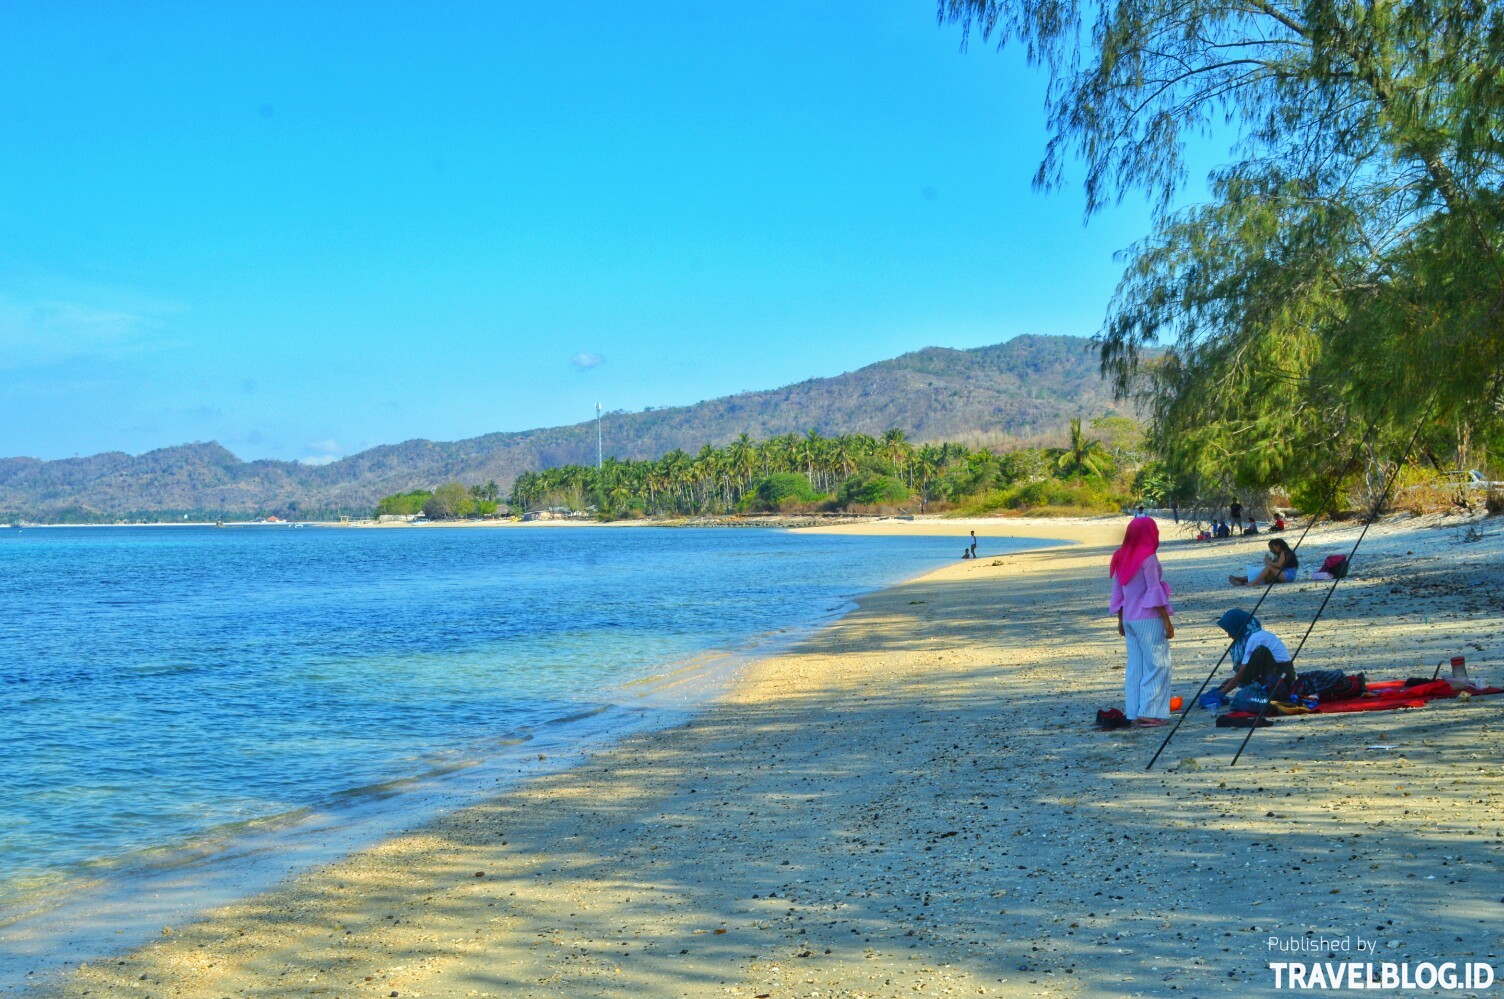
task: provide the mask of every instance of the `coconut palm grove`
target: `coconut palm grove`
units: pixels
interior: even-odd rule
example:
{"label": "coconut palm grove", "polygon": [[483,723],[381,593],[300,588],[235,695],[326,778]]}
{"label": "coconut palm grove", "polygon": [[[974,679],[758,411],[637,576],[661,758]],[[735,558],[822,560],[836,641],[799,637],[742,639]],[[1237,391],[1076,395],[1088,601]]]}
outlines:
{"label": "coconut palm grove", "polygon": [[[512,516],[543,509],[588,514],[604,520],[756,513],[813,513],[839,511],[858,513],[957,511],[963,513],[1046,508],[1063,513],[1111,511],[1135,499],[1153,503],[1169,500],[1172,486],[1159,464],[1141,459],[1139,426],[1130,419],[1108,415],[1089,422],[1071,419],[1064,446],[1001,449],[950,442],[911,443],[902,430],[892,429],[877,437],[861,433],[825,436],[815,430],[757,440],[744,433],[721,448],[707,444],[693,454],[677,448],[653,460],[604,459],[598,466],[572,464],[521,473],[513,483],[507,505]],[[501,507],[499,488],[491,482],[467,486],[460,482],[384,497],[376,514],[444,519],[496,515]]]}

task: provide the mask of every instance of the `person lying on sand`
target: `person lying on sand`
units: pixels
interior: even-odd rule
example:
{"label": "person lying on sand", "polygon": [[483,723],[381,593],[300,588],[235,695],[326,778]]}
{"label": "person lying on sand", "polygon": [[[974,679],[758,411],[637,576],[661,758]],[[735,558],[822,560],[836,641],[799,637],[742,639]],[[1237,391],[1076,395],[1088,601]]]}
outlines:
{"label": "person lying on sand", "polygon": [[1250,570],[1250,574],[1229,576],[1229,583],[1236,586],[1261,585],[1277,582],[1291,582],[1295,580],[1298,566],[1298,558],[1287,542],[1280,538],[1271,538],[1268,543],[1269,553],[1266,557],[1264,566],[1255,574]]}
{"label": "person lying on sand", "polygon": [[1264,629],[1256,617],[1240,608],[1233,608],[1225,612],[1217,623],[1234,642],[1230,655],[1235,669],[1234,675],[1219,686],[1219,692],[1226,694],[1253,682],[1275,687],[1284,680],[1287,692],[1296,680],[1292,657],[1283,642],[1271,632]]}
{"label": "person lying on sand", "polygon": [[1112,557],[1109,569],[1113,587],[1108,613],[1116,614],[1119,634],[1126,639],[1125,712],[1128,719],[1141,726],[1164,725],[1170,714],[1170,640],[1176,633],[1171,619],[1170,588],[1162,579],[1160,565],[1156,553],[1159,542],[1157,522],[1146,516],[1130,519],[1122,544]]}

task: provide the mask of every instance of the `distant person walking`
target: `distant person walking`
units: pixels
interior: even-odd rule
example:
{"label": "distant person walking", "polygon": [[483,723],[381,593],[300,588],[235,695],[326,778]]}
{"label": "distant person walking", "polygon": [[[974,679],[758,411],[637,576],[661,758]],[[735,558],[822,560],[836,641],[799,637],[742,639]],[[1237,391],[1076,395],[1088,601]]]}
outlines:
{"label": "distant person walking", "polygon": [[970,549],[971,557],[976,558],[977,542],[976,534],[973,529],[970,533]]}
{"label": "distant person walking", "polygon": [[1178,508],[1175,500],[1172,499],[1170,504],[1174,523],[1178,525],[1179,521],[1178,514]]}
{"label": "distant person walking", "polygon": [[1141,727],[1164,725],[1170,716],[1170,639],[1174,637],[1169,586],[1163,581],[1156,553],[1160,537],[1156,521],[1149,517],[1137,517],[1129,521],[1122,546],[1113,554],[1109,569],[1113,586],[1109,612],[1117,615],[1119,634],[1125,638],[1127,657],[1125,680],[1125,716]]}

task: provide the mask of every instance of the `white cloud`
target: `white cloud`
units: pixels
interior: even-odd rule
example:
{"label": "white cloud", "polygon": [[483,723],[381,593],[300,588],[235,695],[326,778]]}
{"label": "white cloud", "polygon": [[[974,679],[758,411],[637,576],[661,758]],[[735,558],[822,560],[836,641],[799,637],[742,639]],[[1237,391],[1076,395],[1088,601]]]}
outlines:
{"label": "white cloud", "polygon": [[593,368],[600,365],[604,362],[604,357],[598,354],[587,352],[582,352],[575,355],[570,359],[570,363],[581,370]]}
{"label": "white cloud", "polygon": [[300,463],[308,465],[324,465],[335,461],[342,457],[341,450],[337,442],[332,439],[327,439],[307,442],[304,449],[310,453],[299,459]]}
{"label": "white cloud", "polygon": [[104,306],[76,301],[54,300],[23,301],[0,293],[0,367],[11,369],[51,365],[80,358],[112,358],[160,346],[158,317],[169,309],[151,311]]}

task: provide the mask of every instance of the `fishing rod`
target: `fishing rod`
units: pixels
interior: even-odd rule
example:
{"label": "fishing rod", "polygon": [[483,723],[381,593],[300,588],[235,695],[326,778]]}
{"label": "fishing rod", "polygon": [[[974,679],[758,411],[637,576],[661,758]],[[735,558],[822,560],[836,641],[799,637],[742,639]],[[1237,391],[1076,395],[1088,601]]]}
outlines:
{"label": "fishing rod", "polygon": [[[1403,455],[1387,478],[1384,488],[1365,520],[1363,528],[1346,558],[1347,572],[1334,579],[1300,641],[1291,656],[1291,664],[1300,653],[1340,582],[1351,572],[1352,560],[1372,524],[1386,503],[1393,487],[1430,415],[1431,403],[1429,402]],[[1235,766],[1267,712],[1272,701],[1272,696],[1265,701],[1229,766]]]}
{"label": "fishing rod", "polygon": [[[1206,690],[1237,642],[1235,637],[1227,646],[1193,697],[1185,703],[1178,719],[1147,764],[1145,770],[1150,770],[1198,702],[1201,695]],[[1343,472],[1334,478],[1332,488],[1326,501],[1315,517],[1310,520],[1291,551],[1298,551],[1309,532],[1336,501],[1341,481],[1357,462],[1358,454],[1356,450]],[[1272,580],[1259,597],[1249,617],[1254,617],[1275,584]]]}

